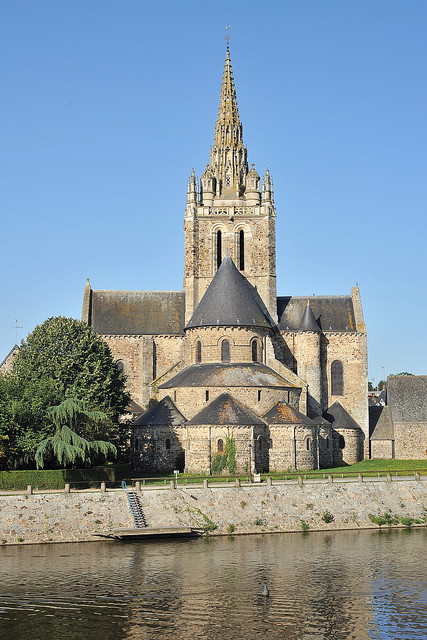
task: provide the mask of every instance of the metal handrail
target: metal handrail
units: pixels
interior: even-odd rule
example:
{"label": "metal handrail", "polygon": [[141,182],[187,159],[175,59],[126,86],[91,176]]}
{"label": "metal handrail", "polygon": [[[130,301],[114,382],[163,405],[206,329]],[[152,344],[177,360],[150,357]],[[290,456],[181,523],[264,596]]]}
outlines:
{"label": "metal handrail", "polygon": [[125,490],[127,495],[130,509],[128,509],[132,512],[133,518],[133,522],[135,529],[136,527],[136,513],[130,497],[129,491],[127,487],[127,483],[124,479],[121,484],[122,485],[122,489]]}

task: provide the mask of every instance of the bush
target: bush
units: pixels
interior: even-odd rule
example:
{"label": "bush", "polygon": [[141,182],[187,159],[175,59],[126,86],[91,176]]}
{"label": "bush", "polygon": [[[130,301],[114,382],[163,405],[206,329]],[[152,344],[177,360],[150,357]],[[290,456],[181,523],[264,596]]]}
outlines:
{"label": "bush", "polygon": [[411,527],[413,523],[413,519],[410,517],[401,517],[400,519],[400,523],[405,526],[410,527]]}
{"label": "bush", "polygon": [[322,520],[326,523],[330,523],[334,520],[334,516],[327,510],[323,512],[322,516]]}
{"label": "bush", "polygon": [[303,532],[307,532],[309,529],[310,528],[308,523],[302,520],[301,519],[300,525],[301,523],[301,528]]}
{"label": "bush", "polygon": [[25,490],[28,485],[42,489],[63,489],[66,483],[76,483],[81,482],[90,483],[111,482],[115,482],[115,469],[108,467],[96,467],[89,469],[75,469],[41,470],[0,471],[0,490]]}

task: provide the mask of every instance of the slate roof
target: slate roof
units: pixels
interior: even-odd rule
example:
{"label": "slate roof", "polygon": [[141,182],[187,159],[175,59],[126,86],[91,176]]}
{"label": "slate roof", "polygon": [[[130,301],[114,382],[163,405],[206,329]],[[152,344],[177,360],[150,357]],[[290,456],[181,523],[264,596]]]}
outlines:
{"label": "slate roof", "polygon": [[333,428],[347,428],[352,429],[361,428],[358,424],[351,416],[342,406],[338,401],[337,401],[332,404],[324,414],[324,416],[328,421],[332,423]]}
{"label": "slate roof", "polygon": [[331,426],[331,422],[324,417],[317,415],[312,418],[312,422],[313,422],[318,425]]}
{"label": "slate roof", "polygon": [[206,363],[202,364],[195,364],[186,368],[158,387],[160,389],[167,389],[181,387],[259,387],[282,388],[299,388],[295,384],[288,381],[268,366],[258,363]]}
{"label": "slate roof", "polygon": [[391,409],[391,413],[393,422],[410,422],[414,423],[427,422],[427,376],[388,376],[387,381],[387,402]]}
{"label": "slate roof", "polygon": [[372,430],[371,440],[391,440],[394,438],[393,427],[391,416],[390,407],[386,406],[383,407],[379,406],[369,407],[369,414],[370,430]]}
{"label": "slate roof", "polygon": [[313,311],[309,303],[307,303],[301,323],[300,330],[304,331],[319,332],[320,328],[315,319]]}
{"label": "slate roof", "polygon": [[185,424],[190,425],[265,425],[264,421],[253,413],[250,410],[227,393],[223,393],[204,408],[190,420]]}
{"label": "slate roof", "polygon": [[166,425],[171,426],[178,426],[186,423],[186,419],[179,411],[169,396],[167,396],[133,422],[133,426],[162,426]]}
{"label": "slate roof", "polygon": [[263,304],[258,295],[243,275],[239,271],[228,254],[224,259],[196,309],[186,328],[209,326],[253,326],[271,328],[271,323],[263,309]]}
{"label": "slate roof", "polygon": [[158,292],[140,291],[110,291],[94,290],[91,294],[90,324],[97,333],[105,335],[175,335],[183,334],[185,307],[184,291],[162,291]]}
{"label": "slate roof", "polygon": [[356,324],[354,314],[353,304],[351,296],[322,296],[298,297],[295,296],[291,297],[278,297],[277,304],[279,323],[279,329],[295,331],[301,330],[301,322],[307,306],[308,300],[317,325],[323,331],[356,331]]}
{"label": "slate roof", "polygon": [[280,401],[270,409],[263,417],[267,424],[288,424],[309,425],[314,426],[314,421],[284,401]]}

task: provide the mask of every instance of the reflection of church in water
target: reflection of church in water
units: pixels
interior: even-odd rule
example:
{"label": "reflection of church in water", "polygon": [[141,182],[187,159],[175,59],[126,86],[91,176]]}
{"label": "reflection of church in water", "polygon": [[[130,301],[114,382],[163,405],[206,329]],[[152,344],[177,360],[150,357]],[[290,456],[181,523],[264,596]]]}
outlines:
{"label": "reflection of church in water", "polygon": [[[277,296],[275,256],[276,248],[273,184],[268,168],[261,180],[253,164],[249,170],[238,111],[230,54],[227,48],[218,112],[210,158],[199,182],[193,170],[189,179],[184,224],[185,246],[184,290],[179,292],[113,291],[92,290],[88,281],[84,292],[83,317],[106,340],[128,379],[128,385],[135,405],[152,407],[136,420],[132,440],[133,466],[145,471],[174,469],[181,458],[189,471],[204,472],[211,468],[212,460],[231,452],[240,471],[248,468],[248,450],[257,471],[326,467],[342,461],[354,462],[363,457],[364,444],[367,440],[367,339],[358,287],[353,287],[350,296]],[[289,260],[288,278],[304,265],[304,246],[294,234],[278,243],[283,252],[292,244],[294,260]]]}

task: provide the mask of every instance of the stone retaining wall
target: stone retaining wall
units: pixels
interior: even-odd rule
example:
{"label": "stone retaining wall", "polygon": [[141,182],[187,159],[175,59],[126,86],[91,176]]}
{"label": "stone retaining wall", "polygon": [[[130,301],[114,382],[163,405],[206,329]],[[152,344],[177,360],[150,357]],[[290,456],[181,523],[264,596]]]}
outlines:
{"label": "stone retaining wall", "polygon": [[[268,485],[264,484],[241,487],[195,487],[155,489],[146,488],[138,493],[149,527],[180,526],[209,527],[211,535],[224,535],[233,530],[234,534],[301,531],[304,523],[312,530],[333,530],[377,527],[369,518],[369,514],[380,515],[385,513],[422,520],[427,516],[427,481],[395,481],[391,482],[380,481],[317,483]],[[106,492],[36,493],[32,495],[0,495],[0,542],[4,544],[86,541],[101,540],[94,535],[114,528],[134,526],[124,491],[115,490]],[[332,517],[331,522],[325,522],[324,515],[328,512]]]}

